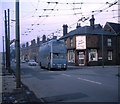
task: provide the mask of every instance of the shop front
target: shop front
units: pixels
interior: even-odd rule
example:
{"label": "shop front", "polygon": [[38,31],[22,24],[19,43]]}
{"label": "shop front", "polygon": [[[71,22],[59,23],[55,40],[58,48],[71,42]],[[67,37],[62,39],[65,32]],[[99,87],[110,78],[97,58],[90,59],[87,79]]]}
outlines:
{"label": "shop front", "polygon": [[77,64],[80,66],[84,66],[86,63],[86,36],[76,36],[76,51],[77,55],[76,53],[77,57],[76,55],[77,60]]}

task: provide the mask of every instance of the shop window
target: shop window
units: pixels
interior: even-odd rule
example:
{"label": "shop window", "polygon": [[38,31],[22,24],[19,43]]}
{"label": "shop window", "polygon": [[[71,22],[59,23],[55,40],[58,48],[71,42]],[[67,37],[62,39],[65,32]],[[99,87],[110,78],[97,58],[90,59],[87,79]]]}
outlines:
{"label": "shop window", "polygon": [[90,49],[89,52],[89,61],[98,61],[98,59],[97,50],[95,49]]}
{"label": "shop window", "polygon": [[108,46],[112,46],[112,41],[109,37],[107,40],[107,42]]}
{"label": "shop window", "polygon": [[69,50],[71,51],[68,51],[68,62],[70,62],[74,63],[75,61],[75,54],[73,50]]}
{"label": "shop window", "polygon": [[108,51],[108,60],[112,60],[112,51]]}

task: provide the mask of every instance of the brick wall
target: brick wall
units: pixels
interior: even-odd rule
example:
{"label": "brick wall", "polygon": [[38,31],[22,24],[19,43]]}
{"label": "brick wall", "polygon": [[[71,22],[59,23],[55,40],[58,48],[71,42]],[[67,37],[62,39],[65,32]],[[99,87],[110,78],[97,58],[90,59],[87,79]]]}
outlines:
{"label": "brick wall", "polygon": [[98,47],[98,36],[92,35],[88,36],[87,37],[86,41],[87,43],[86,42],[87,46],[86,44],[87,48],[94,48]]}

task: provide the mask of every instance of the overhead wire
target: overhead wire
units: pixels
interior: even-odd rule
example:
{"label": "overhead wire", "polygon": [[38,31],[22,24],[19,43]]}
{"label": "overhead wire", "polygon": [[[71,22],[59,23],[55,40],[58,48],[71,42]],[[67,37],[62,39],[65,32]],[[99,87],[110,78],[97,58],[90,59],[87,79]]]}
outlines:
{"label": "overhead wire", "polygon": [[[36,23],[39,21],[40,17],[33,23],[29,25],[31,26],[27,29],[30,30],[31,30],[31,31],[25,31],[25,35],[28,35],[29,32],[30,34],[32,30],[33,32],[34,29],[33,29]],[[40,15],[44,15],[45,11],[42,11],[44,12]],[[49,6],[48,4],[47,7]],[[34,17],[33,15],[32,17]],[[26,33],[27,33],[27,34],[26,34]]]}
{"label": "overhead wire", "polygon": [[[103,9],[101,9],[97,11],[92,11],[90,12],[94,15],[96,15],[103,12],[104,11],[108,9],[117,3],[118,2],[114,2],[114,3],[109,4],[109,6]],[[55,7],[52,9],[47,9],[49,10],[45,9],[44,8],[44,12],[50,10],[51,12],[47,15],[43,15],[44,13],[39,17],[46,17],[38,24],[40,24],[44,21],[45,21],[47,17],[50,17],[50,15],[53,11],[55,11]],[[82,4],[86,4],[89,2],[85,3],[86,2],[82,3],[84,2],[78,3],[67,3],[53,2],[46,2],[49,4],[68,4],[73,5],[74,8],[74,5],[79,4],[82,6]],[[74,25],[78,22],[80,21],[83,22],[87,21],[90,17],[89,16],[87,17],[83,17],[81,18],[77,21],[69,26],[69,28]],[[57,29],[55,32],[59,30],[59,31],[63,31],[61,29]],[[75,13],[70,15],[74,15],[76,13],[73,9],[74,12]],[[56,15],[51,15],[52,16],[58,16]],[[108,4],[107,1],[105,5]],[[49,34],[47,35],[49,35],[53,33],[53,32]],[[93,3],[88,3],[91,4]],[[100,3],[99,2],[99,4],[100,4]],[[102,4],[102,3],[101,2],[101,4]],[[103,2],[103,4],[104,4],[104,3]],[[59,10],[60,10],[60,9],[59,8]],[[81,13],[81,15],[82,15],[82,14]],[[37,20],[37,22],[38,22],[38,21]]]}
{"label": "overhead wire", "polygon": [[[43,12],[39,17],[34,23],[35,24],[31,24],[31,26],[35,26],[36,22],[37,23],[39,24],[36,24],[39,25],[48,17],[49,17],[49,16],[55,8],[57,4],[57,2],[53,9],[51,9],[51,12],[47,15],[44,16],[43,13],[44,15],[45,11],[49,10],[47,9],[43,9],[44,11]],[[44,17],[42,16],[46,17],[46,18],[45,18],[39,23],[38,23],[39,20],[39,18]],[[28,32],[31,33],[31,31]],[[48,5],[50,4],[49,2]],[[30,30],[29,28],[28,30]],[[33,28],[32,30],[34,30]],[[48,6],[47,5],[47,7],[48,7]],[[26,32],[25,33],[26,35]],[[28,34],[27,33],[27,35],[28,35]]]}
{"label": "overhead wire", "polygon": [[[118,1],[116,1],[114,2],[109,4],[109,6],[105,8],[100,10],[100,11],[97,12],[99,13],[94,13],[94,15],[96,15],[106,10],[114,5],[118,3]],[[84,22],[90,18],[91,17],[84,17],[80,19],[76,22],[69,26],[70,29],[71,27],[72,26],[76,24],[76,23],[80,21]],[[78,4],[78,3],[77,2],[77,4]],[[106,2],[106,4],[107,4],[107,3]]]}
{"label": "overhead wire", "polygon": [[[37,5],[35,6],[31,3],[33,2],[30,2],[33,8],[36,8],[32,11],[31,11],[21,18],[23,19],[27,18],[27,19],[31,17],[32,15],[33,17],[38,10],[38,7],[40,3],[40,0],[38,0],[37,3]],[[24,12],[23,13],[29,12],[24,10]]]}
{"label": "overhead wire", "polygon": [[[44,22],[47,18],[48,16],[49,18],[49,16],[55,8],[57,5],[58,4],[56,4],[53,9],[50,10],[49,14],[45,16],[46,17],[42,19],[44,20],[40,21],[41,22],[37,24],[38,26]],[[45,13],[46,10],[48,9],[44,10]],[[39,16],[42,17],[42,16],[43,15]],[[49,4],[49,3],[48,2],[48,4]],[[37,20],[37,22],[38,22],[38,21]]]}

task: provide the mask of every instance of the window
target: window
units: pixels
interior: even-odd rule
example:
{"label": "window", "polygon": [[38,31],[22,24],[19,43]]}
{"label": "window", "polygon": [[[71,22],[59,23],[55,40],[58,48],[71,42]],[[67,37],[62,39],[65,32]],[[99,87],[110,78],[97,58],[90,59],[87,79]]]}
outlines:
{"label": "window", "polygon": [[112,60],[112,51],[108,51],[108,60]]}
{"label": "window", "polygon": [[107,39],[107,42],[108,46],[112,46],[112,41],[109,37],[109,39]]}
{"label": "window", "polygon": [[67,56],[63,53],[53,53],[53,58],[56,59],[65,59],[66,57]]}
{"label": "window", "polygon": [[70,47],[73,47],[73,39],[70,39]]}
{"label": "window", "polygon": [[89,61],[98,61],[97,50],[95,49],[90,49],[89,52]]}

